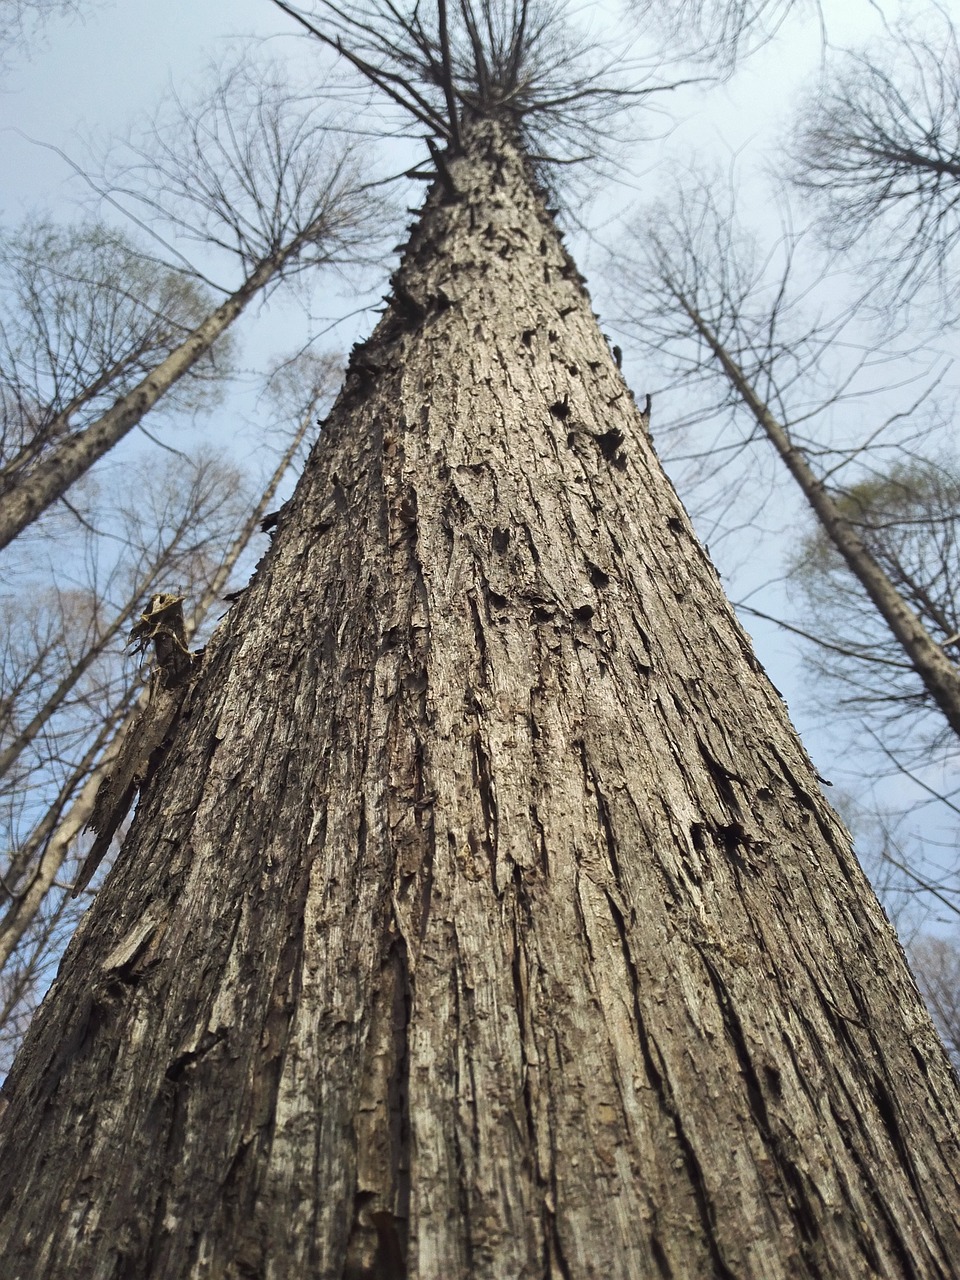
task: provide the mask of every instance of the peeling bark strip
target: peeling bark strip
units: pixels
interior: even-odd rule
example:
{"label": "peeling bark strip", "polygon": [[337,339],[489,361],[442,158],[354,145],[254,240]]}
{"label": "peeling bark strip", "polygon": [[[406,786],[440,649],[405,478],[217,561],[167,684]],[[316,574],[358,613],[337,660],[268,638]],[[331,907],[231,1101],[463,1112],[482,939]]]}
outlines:
{"label": "peeling bark strip", "polygon": [[465,154],[447,161],[456,196],[434,189],[403,261],[392,306],[359,356],[257,577],[211,646],[188,710],[147,794],[121,857],[81,928],[10,1077],[0,1162],[0,1253],[4,1273],[21,1277],[407,1277],[418,1280],[931,1277],[959,1275],[958,1089],[892,934],[664,474],[590,311],[589,302],[510,141],[488,124],[464,136]]}

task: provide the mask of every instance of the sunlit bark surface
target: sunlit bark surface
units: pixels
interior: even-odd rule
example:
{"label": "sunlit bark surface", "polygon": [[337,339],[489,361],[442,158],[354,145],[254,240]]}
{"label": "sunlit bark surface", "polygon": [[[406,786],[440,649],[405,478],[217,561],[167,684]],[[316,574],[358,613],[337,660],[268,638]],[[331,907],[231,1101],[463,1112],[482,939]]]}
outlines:
{"label": "sunlit bark surface", "polygon": [[188,711],[144,799],[116,867],[74,942],[8,1083],[0,1166],[0,1259],[14,1277],[336,1277],[427,1280],[935,1277],[959,1275],[958,1091],[894,938],[800,747],[652,450],[645,424],[607,351],[574,268],[509,142],[486,125],[451,166],[456,196],[438,186],[412,236],[388,311],[369,343],[355,352],[345,389],[253,583],[212,645]]}

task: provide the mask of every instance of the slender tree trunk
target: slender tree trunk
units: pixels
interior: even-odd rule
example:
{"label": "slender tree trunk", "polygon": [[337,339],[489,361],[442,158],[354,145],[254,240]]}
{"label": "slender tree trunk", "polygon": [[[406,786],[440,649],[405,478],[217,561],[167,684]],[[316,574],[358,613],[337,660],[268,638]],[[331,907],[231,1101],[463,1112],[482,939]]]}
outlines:
{"label": "slender tree trunk", "polygon": [[202,358],[251,301],[279,275],[283,269],[317,233],[312,227],[258,265],[241,285],[144,379],[93,423],[51,448],[7,493],[0,495],[0,549],[6,546],[51,505],[144,418],[151,408]]}
{"label": "slender tree trunk", "polygon": [[511,144],[495,126],[474,126],[449,168],[459,196],[434,189],[396,278],[392,306],[354,366],[256,580],[213,643],[184,720],[145,795],[119,859],[73,942],[9,1078],[0,1152],[0,1258],[16,1277],[408,1277],[412,1279],[956,1277],[960,1248],[957,1085],[890,929],[668,482],[592,316],[587,296]]}
{"label": "slender tree trunk", "polygon": [[[114,729],[108,732],[108,744],[94,767],[90,768],[103,746],[102,735],[77,772],[71,791],[86,776],[65,816],[58,818],[64,807],[64,799],[59,800],[53,811],[42,819],[19,853],[13,857],[9,883],[10,888],[22,877],[41,850],[41,855],[27,886],[7,894],[0,883],[0,903],[7,896],[13,898],[12,904],[0,921],[0,971],[7,964],[61,870],[70,850],[92,816],[98,790],[118,755],[127,734],[133,729],[146,703],[149,691],[143,690],[135,705],[126,712],[114,712]],[[231,545],[205,593],[186,620],[186,636],[192,637],[221,596],[232,572],[259,526],[312,423],[315,410],[313,406],[304,416],[256,505]]]}
{"label": "slender tree trunk", "polygon": [[73,842],[81,832],[91,813],[100,779],[119,749],[125,721],[133,717],[130,710],[125,717],[122,705],[106,719],[99,733],[62,788],[58,797],[27,838],[11,855],[2,895],[6,909],[0,920],[0,973],[5,968],[54,883]]}
{"label": "slender tree trunk", "polygon": [[776,419],[712,329],[679,291],[676,296],[681,306],[718,361],[726,377],[785,464],[826,533],[864,589],[916,671],[928,693],[956,735],[960,738],[960,670],[931,635],[889,575],[869,550],[849,520],[845,518],[799,449],[794,445],[786,428]]}
{"label": "slender tree trunk", "polygon": [[99,376],[86,386],[43,426],[37,429],[37,434],[12,458],[0,467],[0,490],[5,491],[17,483],[17,474],[28,468],[44,450],[70,430],[71,419],[76,412],[108,388],[121,376],[130,362],[142,353],[134,352],[128,357],[103,370]]}

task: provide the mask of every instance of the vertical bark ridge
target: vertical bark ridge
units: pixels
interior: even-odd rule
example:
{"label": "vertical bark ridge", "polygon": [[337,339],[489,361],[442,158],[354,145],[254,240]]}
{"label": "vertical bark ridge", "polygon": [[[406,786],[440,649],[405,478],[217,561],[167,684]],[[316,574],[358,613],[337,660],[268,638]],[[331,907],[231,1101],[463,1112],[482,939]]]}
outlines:
{"label": "vertical bark ridge", "polygon": [[215,640],[188,716],[144,798],[121,856],[75,940],[10,1078],[4,1141],[19,1161],[0,1166],[0,1251],[18,1276],[348,1276],[350,1280],[719,1276],[746,1280],[957,1275],[957,1088],[891,931],[683,512],[598,330],[582,285],[509,137],[477,126],[451,164],[459,200],[434,190],[406,251],[387,316],[353,359],[345,387],[252,585]]}

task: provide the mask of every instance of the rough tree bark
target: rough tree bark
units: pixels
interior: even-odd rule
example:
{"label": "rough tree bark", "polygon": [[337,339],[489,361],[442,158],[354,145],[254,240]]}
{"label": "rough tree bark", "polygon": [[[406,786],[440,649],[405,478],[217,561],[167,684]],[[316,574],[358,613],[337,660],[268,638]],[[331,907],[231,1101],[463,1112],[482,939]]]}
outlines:
{"label": "rough tree bark", "polygon": [[0,1166],[0,1255],[14,1276],[155,1277],[619,1277],[926,1277],[958,1275],[957,1086],[890,929],[670,486],[592,316],[586,294],[510,140],[491,124],[474,128],[430,199],[405,254],[387,316],[353,359],[346,386],[254,582],[211,646],[188,714],[146,794],[117,863],[70,948],[8,1081]]}

